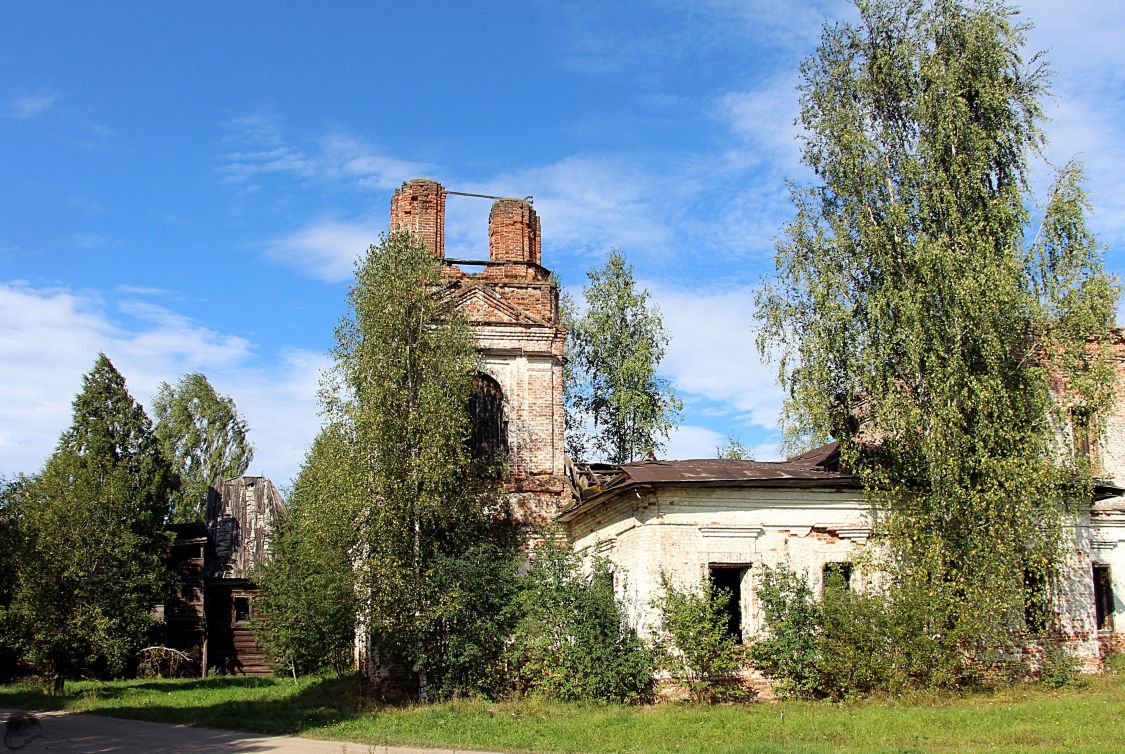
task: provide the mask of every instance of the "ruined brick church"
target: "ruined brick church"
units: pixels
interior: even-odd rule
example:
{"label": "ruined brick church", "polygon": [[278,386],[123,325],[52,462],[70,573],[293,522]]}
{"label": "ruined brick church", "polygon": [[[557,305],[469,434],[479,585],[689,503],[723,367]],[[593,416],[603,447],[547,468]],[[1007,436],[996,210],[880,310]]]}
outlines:
{"label": "ruined brick church", "polygon": [[[601,555],[612,561],[618,592],[642,635],[655,625],[654,601],[666,576],[683,589],[707,579],[731,592],[727,628],[738,643],[749,641],[762,628],[763,616],[756,593],[764,568],[785,563],[806,574],[811,588],[820,592],[828,573],[839,573],[852,588],[865,589],[876,577],[858,564],[871,532],[871,516],[859,481],[841,468],[834,444],[782,461],[671,460],[573,466],[564,457],[563,368],[565,333],[560,321],[558,285],[543,264],[540,221],[530,200],[494,197],[488,224],[488,259],[446,259],[444,245],[446,198],[453,193],[431,179],[404,182],[391,200],[390,229],[411,231],[444,263],[448,295],[469,322],[481,359],[472,403],[474,449],[507,457],[506,486],[519,519],[532,524],[558,523],[580,555]],[[1098,667],[1104,654],[1125,644],[1125,383],[1125,334],[1118,330],[1116,346],[1119,390],[1094,457],[1102,477],[1072,522],[1073,539],[1058,583],[1052,586],[1053,621],[1091,668]],[[179,606],[186,638],[211,648],[211,665],[233,672],[265,672],[248,631],[254,589],[237,565],[267,555],[255,538],[281,503],[268,494],[268,481],[229,480],[208,506],[216,516],[181,546],[199,555],[198,599]],[[202,560],[221,534],[226,560]],[[208,635],[197,631],[205,615]]]}
{"label": "ruined brick church", "polygon": [[[559,319],[557,286],[542,261],[540,221],[529,200],[495,198],[488,225],[488,260],[447,260],[443,251],[446,191],[440,183],[419,178],[402,184],[391,200],[390,228],[414,232],[445,264],[454,299],[470,323],[482,357],[476,424],[496,449],[507,452],[512,473],[506,481],[516,508],[528,521],[560,523],[578,553],[603,555],[612,562],[620,594],[642,635],[655,624],[653,602],[664,574],[684,588],[706,579],[731,591],[728,628],[738,642],[747,641],[762,628],[763,618],[756,594],[764,566],[786,563],[807,574],[811,586],[819,592],[828,573],[839,572],[851,586],[861,590],[875,578],[856,563],[872,528],[860,481],[841,468],[834,443],[784,461],[671,460],[574,467],[565,461],[563,439],[563,350],[565,335]],[[1096,668],[1105,652],[1121,645],[1125,630],[1125,556],[1125,380],[1125,337],[1118,337],[1119,401],[1106,421],[1106,441],[1096,457],[1103,477],[1073,523],[1074,541],[1053,592],[1054,620],[1078,655]]]}

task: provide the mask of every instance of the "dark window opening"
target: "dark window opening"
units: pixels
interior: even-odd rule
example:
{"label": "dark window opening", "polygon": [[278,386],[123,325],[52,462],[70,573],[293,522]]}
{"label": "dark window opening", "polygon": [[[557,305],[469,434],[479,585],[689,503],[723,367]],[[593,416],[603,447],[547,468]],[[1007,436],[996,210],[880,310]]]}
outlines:
{"label": "dark window opening", "polygon": [[725,609],[727,634],[738,644],[742,644],[742,594],[741,586],[744,575],[747,569],[734,567],[710,566],[710,578],[713,591],[726,597]]}
{"label": "dark window opening", "polygon": [[469,401],[469,411],[472,423],[472,429],[470,439],[470,451],[473,457],[479,460],[493,462],[501,460],[508,452],[507,427],[503,412],[503,393],[498,382],[487,375],[478,374],[474,381],[474,385]]}
{"label": "dark window opening", "polygon": [[829,562],[824,564],[822,574],[824,587],[831,587],[845,589],[851,589],[852,564],[849,562]]}
{"label": "dark window opening", "polygon": [[236,596],[233,601],[234,603],[234,619],[235,623],[241,623],[248,622],[251,618],[251,601],[249,597],[245,596]]}
{"label": "dark window opening", "polygon": [[1094,448],[1092,418],[1088,408],[1082,406],[1072,408],[1070,412],[1071,416],[1072,432],[1076,454],[1087,458],[1091,458]]}
{"label": "dark window opening", "polygon": [[1025,594],[1024,609],[1025,624],[1029,632],[1036,634],[1041,634],[1045,632],[1048,626],[1049,606],[1047,582],[1042,573],[1036,570],[1025,569],[1023,576],[1024,594]]}
{"label": "dark window opening", "polygon": [[1094,598],[1095,606],[1096,627],[1099,631],[1103,630],[1108,631],[1113,629],[1114,603],[1114,597],[1109,566],[1096,564],[1093,567]]}

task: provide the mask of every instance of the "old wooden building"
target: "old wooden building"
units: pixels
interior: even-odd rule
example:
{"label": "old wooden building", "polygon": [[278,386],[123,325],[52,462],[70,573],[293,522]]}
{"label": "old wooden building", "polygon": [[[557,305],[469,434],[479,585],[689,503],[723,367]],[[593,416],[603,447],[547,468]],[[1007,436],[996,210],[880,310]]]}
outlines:
{"label": "old wooden building", "polygon": [[268,535],[271,523],[284,509],[284,502],[271,481],[264,477],[238,477],[219,482],[210,489],[205,522],[169,526],[175,534],[171,558],[177,581],[173,595],[155,612],[164,619],[157,639],[164,645],[184,652],[194,659],[200,671],[228,673],[267,673],[273,670],[265,663],[251,628],[256,590],[252,578],[254,568],[269,556]]}

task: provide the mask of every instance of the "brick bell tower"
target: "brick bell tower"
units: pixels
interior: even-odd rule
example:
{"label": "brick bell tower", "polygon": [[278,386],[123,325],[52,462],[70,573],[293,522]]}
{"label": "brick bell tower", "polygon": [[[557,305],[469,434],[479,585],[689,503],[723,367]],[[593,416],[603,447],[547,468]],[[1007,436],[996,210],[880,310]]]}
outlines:
{"label": "brick bell tower", "polygon": [[489,260],[446,259],[444,253],[445,200],[448,193],[441,184],[426,178],[405,182],[391,197],[390,231],[410,230],[445,264],[445,275],[453,283],[449,294],[470,323],[481,358],[481,369],[471,407],[474,414],[474,449],[506,454],[508,473],[504,480],[518,518],[528,524],[545,524],[558,511],[567,487],[564,478],[563,351],[565,332],[560,323],[557,286],[542,263],[540,221],[530,201],[513,198],[494,198],[488,225]]}

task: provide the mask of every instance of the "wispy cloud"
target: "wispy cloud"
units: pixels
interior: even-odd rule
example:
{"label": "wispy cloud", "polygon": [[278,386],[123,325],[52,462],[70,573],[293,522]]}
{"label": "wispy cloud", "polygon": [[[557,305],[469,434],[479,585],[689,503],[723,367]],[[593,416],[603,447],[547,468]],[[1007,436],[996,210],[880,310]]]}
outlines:
{"label": "wispy cloud", "polygon": [[658,455],[662,459],[683,460],[697,458],[714,458],[716,454],[716,448],[722,445],[726,435],[705,427],[690,425],[681,425],[674,430],[669,437],[663,452]]}
{"label": "wispy cloud", "polygon": [[313,161],[303,151],[286,143],[275,118],[263,115],[245,115],[232,119],[228,124],[228,141],[233,148],[222,156],[222,163],[218,171],[223,181],[230,184],[254,186],[254,181],[263,175],[280,173],[303,177],[311,176],[314,171]]}
{"label": "wispy cloud", "polygon": [[424,164],[391,156],[358,137],[337,131],[302,147],[285,136],[279,119],[271,115],[253,114],[236,117],[227,123],[229,150],[222,155],[218,171],[221,181],[238,186],[243,190],[258,190],[262,181],[270,174],[317,181],[349,181],[362,188],[385,190],[398,185],[406,177],[421,175],[426,169]]}
{"label": "wispy cloud", "polygon": [[89,250],[100,248],[106,245],[106,239],[98,233],[75,233],[70,236],[68,245],[74,248]]}
{"label": "wispy cloud", "polygon": [[[602,255],[614,246],[641,255],[658,256],[671,245],[669,214],[675,211],[674,182],[664,185],[660,176],[646,172],[643,166],[618,159],[581,156],[503,174],[486,180],[449,183],[448,188],[477,193],[505,196],[534,196],[534,204],[545,225],[544,236],[553,265],[575,266],[569,262]],[[354,219],[320,218],[265,243],[267,257],[325,282],[341,282],[352,276],[354,260],[387,229],[387,214],[377,213]],[[446,255],[452,258],[482,259],[488,256],[487,220],[490,204],[486,201],[451,196],[446,206]],[[393,176],[394,186],[411,174],[398,165]],[[382,181],[391,182],[390,171]]]}
{"label": "wispy cloud", "polygon": [[728,154],[741,165],[749,167],[763,164],[784,169],[796,169],[800,161],[797,120],[799,113],[798,76],[787,72],[769,78],[750,88],[726,92],[719,97],[716,104],[716,114],[739,139],[738,149]]}
{"label": "wispy cloud", "polygon": [[57,97],[50,94],[41,93],[14,97],[9,101],[8,116],[18,120],[27,120],[35,118],[49,111],[55,105]]}
{"label": "wispy cloud", "polygon": [[321,142],[321,150],[317,159],[318,170],[326,177],[352,179],[361,187],[385,190],[397,187],[403,180],[424,174],[427,168],[424,164],[391,156],[379,150],[357,137],[335,132]]}
{"label": "wispy cloud", "polygon": [[[1024,16],[1035,24],[1028,36],[1028,52],[1044,51],[1050,67],[1055,73],[1051,85],[1057,97],[1046,103],[1046,113],[1052,120],[1045,129],[1050,140],[1048,155],[1052,163],[1060,164],[1077,157],[1085,162],[1094,211],[1090,222],[1103,241],[1119,246],[1125,239],[1125,198],[1120,189],[1120,176],[1125,170],[1125,99],[1120,95],[1125,82],[1125,17],[1114,4],[1091,0],[1079,0],[1064,4],[1042,0],[1028,0],[1022,3]],[[1125,251],[1111,248],[1109,263],[1118,271],[1125,270]],[[1043,168],[1038,183],[1040,194],[1045,194],[1047,171]]]}
{"label": "wispy cloud", "polygon": [[219,392],[231,395],[248,420],[257,452],[253,472],[271,476],[275,482],[286,483],[295,473],[319,425],[315,397],[320,370],[327,364],[324,355],[292,349],[262,357],[247,339],[213,330],[186,316],[148,302],[129,299],[114,302],[94,293],[7,283],[0,287],[0,473],[36,472],[51,451],[60,433],[70,423],[70,403],[99,350],[106,353],[126,378],[130,392],[141,402],[148,402],[161,381],[173,381],[188,371],[204,371]]}
{"label": "wispy cloud", "polygon": [[379,221],[367,219],[349,221],[328,218],[315,221],[292,232],[267,241],[265,255],[270,259],[296,269],[310,277],[330,283],[344,282],[353,275],[355,261],[378,237],[380,231],[385,229],[387,222],[385,218]]}
{"label": "wispy cloud", "polygon": [[[674,185],[663,176],[648,169],[638,160],[610,155],[576,155],[548,164],[507,172],[484,181],[468,183],[468,191],[505,196],[533,195],[535,208],[544,222],[544,241],[557,251],[566,250],[568,256],[587,257],[604,253],[614,246],[643,254],[667,248],[671,236],[666,201],[671,204],[669,193],[676,192]],[[465,227],[453,216],[447,220],[447,246],[455,248],[460,244],[476,246],[487,226]]]}
{"label": "wispy cloud", "polygon": [[140,286],[124,284],[115,287],[115,292],[132,296],[159,296],[163,297],[176,296],[177,294],[170,290],[156,287]]}

